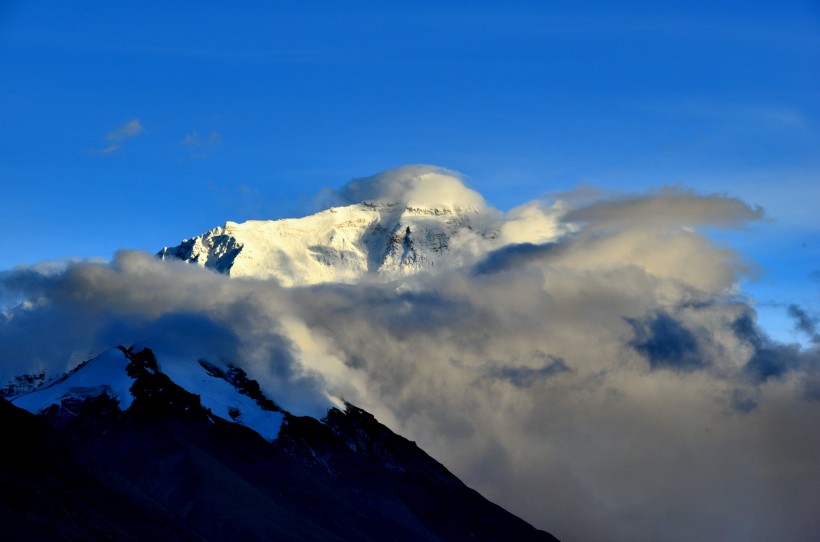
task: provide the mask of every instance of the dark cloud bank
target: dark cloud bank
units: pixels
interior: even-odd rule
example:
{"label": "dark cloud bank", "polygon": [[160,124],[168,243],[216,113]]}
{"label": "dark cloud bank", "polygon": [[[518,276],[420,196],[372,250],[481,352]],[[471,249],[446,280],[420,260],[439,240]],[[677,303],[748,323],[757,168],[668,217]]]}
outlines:
{"label": "dark cloud bank", "polygon": [[[3,377],[41,368],[57,372],[116,344],[144,343],[154,347],[162,360],[216,358],[237,362],[272,389],[281,403],[298,412],[317,414],[327,405],[327,393],[359,404],[420,445],[489,497],[565,540],[751,540],[812,540],[820,530],[820,370],[815,320],[798,306],[791,309],[797,328],[813,337],[814,348],[774,343],[756,327],[754,309],[732,289],[746,265],[737,255],[700,234],[699,227],[735,227],[760,217],[762,212],[735,199],[668,189],[653,194],[588,202],[559,214],[560,236],[547,243],[504,244],[463,269],[408,277],[400,281],[284,288],[272,281],[233,279],[177,262],[162,262],[146,254],[121,251],[111,263],[73,263],[58,271],[21,268],[0,274],[4,298],[26,301],[0,316],[0,351]],[[554,216],[554,208],[539,204],[526,209],[531,223]]]}

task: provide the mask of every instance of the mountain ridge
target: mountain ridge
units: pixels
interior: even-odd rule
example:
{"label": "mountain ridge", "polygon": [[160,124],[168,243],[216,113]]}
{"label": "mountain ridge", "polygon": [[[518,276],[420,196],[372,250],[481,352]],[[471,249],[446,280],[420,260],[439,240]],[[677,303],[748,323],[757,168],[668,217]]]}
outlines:
{"label": "mountain ridge", "polygon": [[[330,409],[322,420],[288,413],[266,396],[263,390],[238,367],[224,369],[203,360],[189,363],[188,371],[201,370],[208,378],[230,385],[236,396],[222,402],[206,396],[217,388],[201,386],[202,395],[191,393],[168,376],[150,348],[119,347],[87,362],[65,376],[7,402],[2,398],[2,430],[25,436],[14,440],[20,455],[35,454],[26,479],[15,476],[13,465],[3,465],[0,474],[5,499],[0,505],[0,516],[12,515],[24,505],[14,504],[13,493],[22,493],[39,502],[39,508],[16,520],[12,532],[25,532],[28,522],[45,522],[47,531],[27,530],[29,540],[48,540],[56,530],[77,533],[74,539],[129,540],[142,538],[136,517],[151,516],[146,525],[162,525],[159,540],[506,540],[556,540],[481,497],[418,447],[378,422],[371,414],[348,403]],[[251,402],[281,416],[275,433],[243,423],[244,411],[232,417],[228,404],[242,404],[246,409]],[[88,494],[72,504],[64,516],[56,513],[65,493]],[[134,514],[121,517],[110,513],[110,501],[134,508]],[[91,497],[96,490],[110,496],[109,503],[98,503]],[[40,441],[55,442],[40,450]]]}
{"label": "mountain ridge", "polygon": [[499,233],[485,210],[477,206],[442,205],[424,206],[382,201],[364,201],[359,203],[341,207],[334,207],[306,217],[275,220],[252,220],[241,223],[228,222],[201,235],[183,240],[179,245],[163,248],[157,255],[162,259],[178,259],[234,276],[275,277],[285,286],[333,282],[354,282],[366,276],[392,278],[436,268],[458,265],[472,257],[471,244],[492,246]]}

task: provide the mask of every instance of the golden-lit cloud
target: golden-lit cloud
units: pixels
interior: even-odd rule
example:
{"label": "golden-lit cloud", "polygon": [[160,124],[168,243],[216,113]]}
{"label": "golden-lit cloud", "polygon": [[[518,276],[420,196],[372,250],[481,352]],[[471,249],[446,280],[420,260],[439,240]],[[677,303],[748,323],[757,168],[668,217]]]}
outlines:
{"label": "golden-lit cloud", "polygon": [[[280,404],[296,412],[320,416],[334,395],[366,409],[418,444],[491,499],[563,539],[625,541],[720,538],[730,540],[808,539],[820,529],[816,512],[820,434],[814,429],[820,408],[820,350],[776,343],[755,325],[755,309],[732,289],[746,269],[736,254],[712,241],[702,227],[739,227],[762,216],[761,210],[731,197],[664,189],[649,193],[526,203],[505,215],[488,209],[501,234],[497,243],[459,267],[387,280],[284,288],[274,280],[234,279],[204,269],[135,252],[120,252],[110,264],[75,262],[60,270],[17,269],[0,275],[0,284],[11,295],[29,300],[0,317],[3,377],[43,368],[52,373],[70,368],[72,361],[119,344],[144,343],[162,358],[221,359],[242,365]],[[371,193],[421,201],[432,193],[424,183],[369,178],[341,190],[350,197]],[[446,193],[479,204],[483,201],[446,171],[424,179],[444,185]],[[816,321],[797,306],[791,312],[801,330],[816,333]]]}

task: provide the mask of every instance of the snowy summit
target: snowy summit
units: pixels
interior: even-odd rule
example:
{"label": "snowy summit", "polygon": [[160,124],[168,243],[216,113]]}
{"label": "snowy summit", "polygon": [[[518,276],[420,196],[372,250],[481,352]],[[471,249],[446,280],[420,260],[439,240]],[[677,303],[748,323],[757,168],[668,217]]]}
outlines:
{"label": "snowy summit", "polygon": [[285,286],[329,282],[354,282],[366,276],[390,278],[432,269],[462,264],[493,246],[498,234],[498,212],[488,207],[480,194],[466,187],[454,172],[431,166],[407,166],[348,183],[336,196],[345,205],[333,207],[305,218],[274,220],[253,220],[242,223],[228,222],[224,225],[160,251],[160,258],[177,258],[234,276],[275,277]]}

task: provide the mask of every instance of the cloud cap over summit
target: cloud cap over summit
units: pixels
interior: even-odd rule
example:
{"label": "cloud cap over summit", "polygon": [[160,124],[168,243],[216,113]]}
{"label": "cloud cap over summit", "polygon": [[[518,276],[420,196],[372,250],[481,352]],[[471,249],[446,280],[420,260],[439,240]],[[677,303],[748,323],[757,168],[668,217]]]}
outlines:
{"label": "cloud cap over summit", "polygon": [[419,207],[460,207],[486,209],[487,205],[481,194],[467,187],[461,175],[455,171],[432,165],[409,165],[387,170],[365,178],[354,179],[335,192],[340,201],[349,204],[365,201],[381,201]]}

